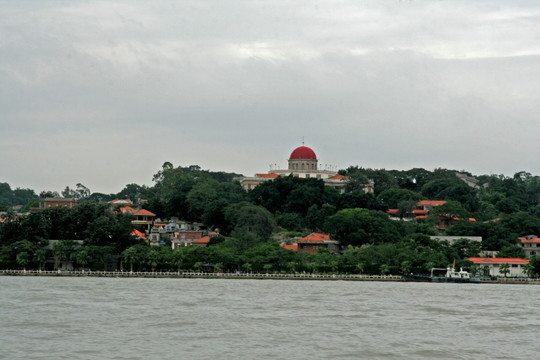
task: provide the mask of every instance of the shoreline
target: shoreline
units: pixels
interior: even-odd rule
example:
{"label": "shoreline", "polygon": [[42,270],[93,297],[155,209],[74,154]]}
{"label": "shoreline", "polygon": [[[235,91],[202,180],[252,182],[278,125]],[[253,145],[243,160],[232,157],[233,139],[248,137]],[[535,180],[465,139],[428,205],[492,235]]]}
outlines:
{"label": "shoreline", "polygon": [[[345,274],[286,274],[256,273],[239,274],[237,273],[202,273],[188,272],[184,273],[180,272],[136,272],[116,271],[112,272],[98,271],[57,271],[17,270],[0,270],[0,276],[30,276],[53,277],[96,277],[119,278],[156,278],[195,279],[215,279],[244,280],[291,280],[346,281],[368,281],[391,282],[405,282],[401,275],[367,275]],[[481,283],[486,284],[511,284],[540,285],[540,279],[518,278],[501,278],[497,279],[481,279]]]}

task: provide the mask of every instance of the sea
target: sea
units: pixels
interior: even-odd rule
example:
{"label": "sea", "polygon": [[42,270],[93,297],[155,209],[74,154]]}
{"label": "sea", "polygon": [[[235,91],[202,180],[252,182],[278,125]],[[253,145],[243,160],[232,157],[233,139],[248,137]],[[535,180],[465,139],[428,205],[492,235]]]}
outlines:
{"label": "sea", "polygon": [[169,279],[118,278],[19,277],[0,276],[0,359],[330,359],[537,359],[540,355],[540,285],[414,283],[384,282],[285,280]]}

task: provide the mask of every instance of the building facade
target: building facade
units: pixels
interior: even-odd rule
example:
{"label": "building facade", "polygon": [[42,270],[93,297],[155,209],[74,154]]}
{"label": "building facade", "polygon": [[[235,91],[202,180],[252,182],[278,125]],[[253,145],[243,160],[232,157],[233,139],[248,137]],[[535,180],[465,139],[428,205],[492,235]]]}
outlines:
{"label": "building facade", "polygon": [[501,271],[501,264],[508,264],[509,268],[508,267],[509,272],[506,276],[513,277],[521,277],[525,276],[525,271],[524,265],[528,264],[529,260],[518,258],[468,258],[465,260],[471,261],[478,269],[480,273],[485,276],[501,277],[505,276]]}
{"label": "building facade", "polygon": [[527,257],[532,258],[530,257],[540,256],[540,239],[538,236],[534,235],[527,235],[527,236],[519,238],[520,242],[520,244],[522,247],[524,252]]}
{"label": "building facade", "polygon": [[[335,171],[319,169],[318,159],[314,151],[310,148],[306,146],[300,146],[292,151],[288,160],[288,168],[285,170],[271,170],[267,173],[258,173],[251,177],[244,177],[238,178],[242,187],[247,191],[251,190],[265,181],[269,181],[279,177],[285,177],[291,175],[296,177],[308,179],[313,178],[323,180],[325,185],[336,189],[341,192],[344,192],[348,179],[347,177],[339,174]],[[369,193],[373,193],[374,186],[373,181],[369,181],[364,187],[364,192]]]}

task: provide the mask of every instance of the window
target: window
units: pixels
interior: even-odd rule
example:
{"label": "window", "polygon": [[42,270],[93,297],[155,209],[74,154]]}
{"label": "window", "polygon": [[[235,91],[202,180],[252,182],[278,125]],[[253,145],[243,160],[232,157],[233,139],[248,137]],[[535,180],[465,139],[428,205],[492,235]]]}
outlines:
{"label": "window", "polygon": [[310,174],[306,174],[306,178],[310,178]]}

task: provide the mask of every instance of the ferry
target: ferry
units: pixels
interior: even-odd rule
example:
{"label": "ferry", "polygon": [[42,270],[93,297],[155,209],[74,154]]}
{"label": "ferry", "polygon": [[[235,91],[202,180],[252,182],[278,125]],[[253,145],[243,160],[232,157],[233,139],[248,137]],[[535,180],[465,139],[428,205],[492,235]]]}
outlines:
{"label": "ferry", "polygon": [[[431,275],[403,274],[402,277],[403,281],[428,282],[434,282],[457,283],[481,283],[480,279],[476,278],[472,278],[469,273],[461,268],[458,272],[452,267],[445,268],[431,268]],[[446,270],[446,274],[443,276],[435,276],[434,272],[440,270]]]}

